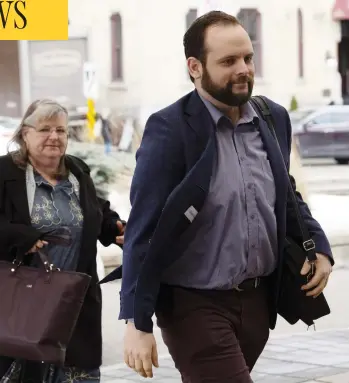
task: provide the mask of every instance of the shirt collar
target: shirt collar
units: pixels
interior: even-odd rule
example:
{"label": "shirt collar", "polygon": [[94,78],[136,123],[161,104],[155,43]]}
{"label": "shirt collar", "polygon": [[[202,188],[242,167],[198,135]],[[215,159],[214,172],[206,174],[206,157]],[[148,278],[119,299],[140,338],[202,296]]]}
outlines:
{"label": "shirt collar", "polygon": [[[43,184],[52,187],[52,185],[47,181],[46,181],[44,177],[33,169],[33,171],[35,183],[37,186],[41,186]],[[61,180],[57,183],[60,185],[70,185],[70,183],[71,183],[69,179],[63,179],[65,180]]]}
{"label": "shirt collar", "polygon": [[39,173],[34,170],[33,171],[34,179],[37,186],[41,186],[41,184],[49,185],[49,184]]}
{"label": "shirt collar", "polygon": [[[237,125],[248,123],[253,123],[258,122],[259,119],[257,114],[254,109],[251,105],[250,102],[248,102],[241,106],[241,113],[242,111],[241,117],[238,122]],[[199,94],[200,97],[203,102],[207,108],[212,118],[216,125],[217,125],[219,121],[222,117],[227,117],[220,110],[209,101]]]}

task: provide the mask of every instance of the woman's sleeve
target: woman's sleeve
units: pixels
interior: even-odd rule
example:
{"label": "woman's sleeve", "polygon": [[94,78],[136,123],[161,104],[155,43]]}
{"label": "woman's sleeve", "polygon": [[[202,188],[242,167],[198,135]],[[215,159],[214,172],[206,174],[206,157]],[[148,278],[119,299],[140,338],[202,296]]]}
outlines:
{"label": "woman's sleeve", "polygon": [[11,252],[15,249],[24,254],[33,247],[34,244],[40,239],[41,233],[29,225],[13,223],[7,218],[5,214],[4,197],[4,183],[0,181],[0,253],[5,256]]}
{"label": "woman's sleeve", "polygon": [[[121,221],[125,227],[126,222],[121,219],[118,213],[117,213],[110,208],[110,202],[105,200],[101,198],[97,198],[101,209],[102,215],[102,223],[100,235],[98,239],[104,246],[108,246],[113,243],[114,245],[116,242],[116,236],[120,235],[117,225],[117,221]],[[121,245],[118,246],[122,247]]]}
{"label": "woman's sleeve", "polygon": [[[120,235],[118,228],[116,224],[117,221],[121,221],[126,226],[126,221],[121,220],[119,214],[118,214],[110,208],[110,202],[101,198],[97,196],[98,204],[102,214],[102,220],[100,234],[97,239],[105,246],[116,243],[116,236]],[[88,165],[84,161],[77,157],[70,156],[82,169],[85,173],[89,175],[89,181],[90,185],[96,194],[95,186],[92,178],[90,174],[90,169]],[[118,246],[123,247],[119,245],[119,243]]]}

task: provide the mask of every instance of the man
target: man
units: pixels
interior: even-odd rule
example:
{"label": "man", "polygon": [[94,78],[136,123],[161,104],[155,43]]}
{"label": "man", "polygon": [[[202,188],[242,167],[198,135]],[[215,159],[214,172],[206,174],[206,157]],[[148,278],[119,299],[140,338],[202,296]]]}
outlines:
{"label": "man", "polygon": [[[152,330],[152,317],[155,311],[164,340],[185,383],[251,383],[250,372],[267,342],[270,328],[274,328],[276,320],[276,301],[279,289],[278,278],[272,278],[280,273],[286,227],[290,236],[298,230],[295,213],[288,209],[286,216],[287,194],[287,176],[282,163],[285,159],[288,166],[291,143],[291,128],[288,114],[283,107],[271,101],[269,103],[276,125],[283,157],[279,154],[276,144],[265,123],[256,113],[249,102],[252,93],[254,73],[253,48],[248,34],[235,18],[224,13],[215,11],[208,13],[196,20],[185,34],[184,45],[188,69],[196,90],[149,118],[137,157],[137,164],[131,188],[132,207],[125,236],[120,319],[127,320],[124,349],[125,363],[144,377],[152,377],[152,365],[158,366],[156,345]],[[315,275],[305,287],[309,295],[317,297],[324,288],[331,271],[331,250],[327,239],[320,226],[312,217],[307,206],[298,195],[303,217],[316,244],[317,258]],[[306,262],[301,273],[306,274],[311,267]]]}

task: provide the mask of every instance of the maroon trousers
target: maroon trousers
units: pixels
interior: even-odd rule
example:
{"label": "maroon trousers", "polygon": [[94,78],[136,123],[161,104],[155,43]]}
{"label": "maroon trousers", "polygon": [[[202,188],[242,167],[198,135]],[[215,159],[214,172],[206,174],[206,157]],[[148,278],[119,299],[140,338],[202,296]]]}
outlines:
{"label": "maroon trousers", "polygon": [[264,348],[269,336],[269,315],[267,290],[265,286],[261,285],[257,288],[241,292],[235,290],[223,291],[211,290],[207,291],[165,286],[161,287],[158,307],[156,313],[158,326],[161,328],[163,339],[182,377],[183,383],[252,383],[250,372]]}

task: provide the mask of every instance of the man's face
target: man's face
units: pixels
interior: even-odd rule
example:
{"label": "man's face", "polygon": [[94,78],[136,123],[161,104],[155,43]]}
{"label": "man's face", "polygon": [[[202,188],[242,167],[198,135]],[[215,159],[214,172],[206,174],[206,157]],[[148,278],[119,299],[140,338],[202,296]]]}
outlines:
{"label": "man's face", "polygon": [[199,80],[203,89],[216,100],[226,105],[235,107],[245,104],[250,98],[252,94],[254,79],[253,47],[247,32],[239,25],[233,26],[214,26],[209,28],[206,33],[205,43],[206,51],[206,62],[198,68],[201,69],[201,76]]}

